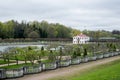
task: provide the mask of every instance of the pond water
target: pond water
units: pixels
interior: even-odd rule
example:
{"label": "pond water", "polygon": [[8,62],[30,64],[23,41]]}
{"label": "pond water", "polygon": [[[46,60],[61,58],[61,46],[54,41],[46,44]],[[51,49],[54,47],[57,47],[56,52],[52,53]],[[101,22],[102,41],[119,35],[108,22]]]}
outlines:
{"label": "pond water", "polygon": [[6,49],[12,47],[21,47],[34,46],[38,46],[36,47],[41,48],[42,46],[46,46],[44,45],[3,45],[5,46],[0,46],[0,51],[2,51],[2,52]]}

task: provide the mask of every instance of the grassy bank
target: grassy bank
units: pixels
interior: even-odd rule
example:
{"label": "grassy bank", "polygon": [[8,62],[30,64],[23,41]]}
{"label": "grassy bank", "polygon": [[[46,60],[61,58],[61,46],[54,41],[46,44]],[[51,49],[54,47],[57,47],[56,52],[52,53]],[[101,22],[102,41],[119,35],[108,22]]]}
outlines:
{"label": "grassy bank", "polygon": [[[8,64],[7,60],[6,63],[4,60],[0,60],[0,65],[7,64]],[[15,63],[15,61],[11,61],[8,63]]]}
{"label": "grassy bank", "polygon": [[[26,63],[28,64],[22,63],[24,64],[17,64],[19,65],[14,64],[16,65],[12,65],[1,67],[0,66],[0,70],[1,68],[4,69],[13,69],[20,68],[26,66],[34,66],[30,63]],[[33,64],[36,65],[38,64]]]}
{"label": "grassy bank", "polygon": [[120,60],[118,60],[104,65],[98,66],[94,68],[89,69],[81,71],[79,71],[74,74],[61,77],[54,78],[52,79],[48,79],[51,80],[120,80]]}

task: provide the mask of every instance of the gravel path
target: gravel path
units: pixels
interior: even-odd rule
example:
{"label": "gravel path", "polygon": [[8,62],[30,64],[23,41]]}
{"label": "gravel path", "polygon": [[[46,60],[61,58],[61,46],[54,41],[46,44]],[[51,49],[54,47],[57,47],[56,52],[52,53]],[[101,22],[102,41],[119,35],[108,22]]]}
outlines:
{"label": "gravel path", "polygon": [[75,65],[68,67],[64,68],[60,68],[55,70],[48,71],[37,74],[26,75],[23,77],[15,79],[8,79],[11,80],[46,80],[50,78],[55,78],[53,77],[68,75],[73,74],[79,71],[79,73],[82,69],[83,70],[97,66],[111,62],[116,60],[120,59],[120,56],[114,56],[116,57],[107,58],[100,60],[90,62],[86,63],[83,63],[79,65]]}

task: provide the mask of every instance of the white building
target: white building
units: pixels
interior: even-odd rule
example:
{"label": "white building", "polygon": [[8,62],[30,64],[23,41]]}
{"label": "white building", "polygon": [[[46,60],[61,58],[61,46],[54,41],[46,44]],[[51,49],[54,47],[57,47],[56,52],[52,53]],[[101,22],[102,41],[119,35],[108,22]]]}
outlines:
{"label": "white building", "polygon": [[73,37],[73,44],[83,44],[87,43],[90,39],[91,38],[87,36],[81,33],[81,34],[78,35]]}

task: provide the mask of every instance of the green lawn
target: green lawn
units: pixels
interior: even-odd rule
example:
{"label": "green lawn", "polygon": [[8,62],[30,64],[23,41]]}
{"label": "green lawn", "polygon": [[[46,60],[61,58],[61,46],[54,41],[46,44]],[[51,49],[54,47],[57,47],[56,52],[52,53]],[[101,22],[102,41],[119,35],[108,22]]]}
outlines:
{"label": "green lawn", "polygon": [[[5,62],[4,60],[0,60],[0,65],[5,64],[9,63],[7,61]],[[15,61],[10,61],[10,63],[15,63]]]}
{"label": "green lawn", "polygon": [[[13,69],[20,68],[26,66],[34,66],[30,63],[26,63],[28,64],[23,63],[25,64],[12,65],[1,67],[0,66],[0,70],[1,68],[4,69]],[[38,64],[33,64],[36,65]]]}
{"label": "green lawn", "polygon": [[52,79],[49,80],[120,80],[120,60],[118,61],[116,61],[111,63],[96,67],[97,68],[90,69],[85,71],[81,73],[82,72],[79,72],[75,74],[62,77],[59,77]]}
{"label": "green lawn", "polygon": [[[18,55],[17,57],[19,61],[24,61],[24,58],[23,57]],[[9,59],[14,60],[15,60],[15,57],[12,57]]]}

